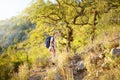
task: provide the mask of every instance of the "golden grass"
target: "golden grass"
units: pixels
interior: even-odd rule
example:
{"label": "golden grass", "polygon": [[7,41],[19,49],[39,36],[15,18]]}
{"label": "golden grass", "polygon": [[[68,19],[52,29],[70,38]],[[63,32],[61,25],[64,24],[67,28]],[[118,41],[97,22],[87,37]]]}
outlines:
{"label": "golden grass", "polygon": [[20,72],[16,73],[17,72],[13,73],[11,80],[28,80],[29,76],[29,73],[28,64],[25,63],[25,64],[19,66],[19,71]]}
{"label": "golden grass", "polygon": [[67,66],[70,64],[70,59],[73,55],[74,54],[63,53],[61,54],[59,54],[57,58],[57,62],[58,70],[59,74],[63,77],[63,80],[73,80],[73,74],[72,69]]}

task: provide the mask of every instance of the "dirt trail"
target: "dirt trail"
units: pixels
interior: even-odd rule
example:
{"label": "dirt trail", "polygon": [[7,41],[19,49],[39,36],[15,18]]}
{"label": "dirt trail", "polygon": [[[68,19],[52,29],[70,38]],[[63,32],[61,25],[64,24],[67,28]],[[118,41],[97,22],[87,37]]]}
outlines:
{"label": "dirt trail", "polygon": [[[57,65],[50,64],[48,68],[48,66],[44,67],[38,67],[35,69],[30,70],[30,75],[29,80],[49,80],[51,79],[47,79],[47,72],[54,68],[58,69],[57,68]],[[73,74],[74,80],[83,80],[84,76],[86,75],[87,71],[84,67],[84,69],[80,69],[79,71],[77,63],[80,62],[80,59],[78,55],[75,55],[71,61],[69,62],[73,62],[73,65],[71,66],[71,63],[67,65],[70,65],[71,67],[67,67],[66,65],[66,69],[65,67],[66,71],[69,69],[71,69]],[[57,78],[54,80],[63,80],[65,79],[61,79],[63,78],[58,74],[59,75],[55,74],[57,75],[53,75]]]}
{"label": "dirt trail", "polygon": [[30,75],[29,80],[49,80],[45,78],[47,77],[46,74],[47,76],[47,71],[48,71],[53,68],[56,68],[56,65],[52,65],[52,64],[48,67],[38,67],[34,69],[30,70]]}

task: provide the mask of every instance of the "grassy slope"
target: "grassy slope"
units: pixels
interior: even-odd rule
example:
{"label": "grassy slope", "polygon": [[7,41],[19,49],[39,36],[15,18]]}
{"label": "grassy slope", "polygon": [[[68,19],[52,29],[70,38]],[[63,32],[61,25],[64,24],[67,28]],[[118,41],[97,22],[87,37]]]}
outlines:
{"label": "grassy slope", "polygon": [[[66,54],[66,52],[61,53],[58,51],[57,50],[57,55],[58,55],[55,61],[57,63],[56,66],[52,66],[49,59],[50,55],[47,49],[44,46],[46,45],[40,43],[41,37],[38,36],[40,35],[35,33],[38,33],[35,31],[40,31],[36,29],[31,32],[30,38],[21,43],[17,44],[17,48],[16,46],[9,47],[8,50],[4,51],[4,52],[0,57],[1,62],[0,65],[0,71],[1,69],[0,75],[0,79],[3,80],[10,78],[13,80],[27,80],[29,76],[30,77],[34,75],[31,74],[35,74],[36,76],[40,76],[37,78],[49,78],[49,80],[53,80],[57,77],[52,75],[59,74],[62,78],[64,80],[73,80],[74,77],[72,68],[69,68],[70,63],[74,55],[73,53],[69,54]],[[110,49],[115,46],[115,45],[120,43],[119,39],[111,42],[110,41],[115,39],[115,38],[119,37],[120,31],[119,32],[120,28],[119,26],[114,26],[116,27],[110,27],[107,29],[105,29],[99,33],[98,37],[96,39],[94,44],[88,44],[77,54],[79,54],[82,52],[84,52],[83,59],[85,64],[86,70],[87,68],[87,73],[84,77],[85,79],[96,80],[115,80],[119,79],[119,64],[119,58],[112,59],[110,55],[109,54]],[[102,44],[101,48],[103,48],[102,51],[105,54],[105,58],[103,59],[101,60],[97,60],[98,64],[96,66],[95,62],[91,63],[90,60],[91,60],[90,57],[91,52],[88,51],[88,49],[94,47],[93,49],[96,51],[92,52],[93,55],[97,55],[101,53],[99,50],[100,46],[98,46],[98,44]],[[101,66],[104,61],[105,62],[107,62],[105,69],[104,70]],[[94,61],[94,57],[92,60]],[[30,73],[29,75],[29,71],[30,69]],[[79,57],[81,57],[80,55]],[[103,62],[101,61],[103,60]],[[38,74],[37,72],[38,70]],[[32,71],[34,72],[31,72]]]}

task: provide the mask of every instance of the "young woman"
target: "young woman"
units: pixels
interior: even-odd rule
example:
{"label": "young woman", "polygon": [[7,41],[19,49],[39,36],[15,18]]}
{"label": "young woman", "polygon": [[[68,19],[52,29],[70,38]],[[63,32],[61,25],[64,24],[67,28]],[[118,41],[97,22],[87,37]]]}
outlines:
{"label": "young woman", "polygon": [[51,55],[52,59],[53,61],[56,55],[56,44],[55,40],[58,33],[59,32],[54,31],[53,35],[50,40],[50,43],[49,50],[52,56]]}

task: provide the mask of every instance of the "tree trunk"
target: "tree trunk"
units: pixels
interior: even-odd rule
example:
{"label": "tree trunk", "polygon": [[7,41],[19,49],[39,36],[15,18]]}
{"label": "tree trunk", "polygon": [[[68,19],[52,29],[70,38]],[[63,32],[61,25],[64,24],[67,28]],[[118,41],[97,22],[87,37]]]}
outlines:
{"label": "tree trunk", "polygon": [[94,15],[92,28],[90,40],[91,40],[91,42],[92,44],[95,38],[95,34],[96,26],[97,23],[96,22],[97,11],[94,11]]}
{"label": "tree trunk", "polygon": [[73,41],[73,36],[72,38],[73,34],[73,29],[69,26],[68,25],[66,26],[68,30],[67,38],[66,51],[69,52],[70,52],[71,46],[71,41]]}

